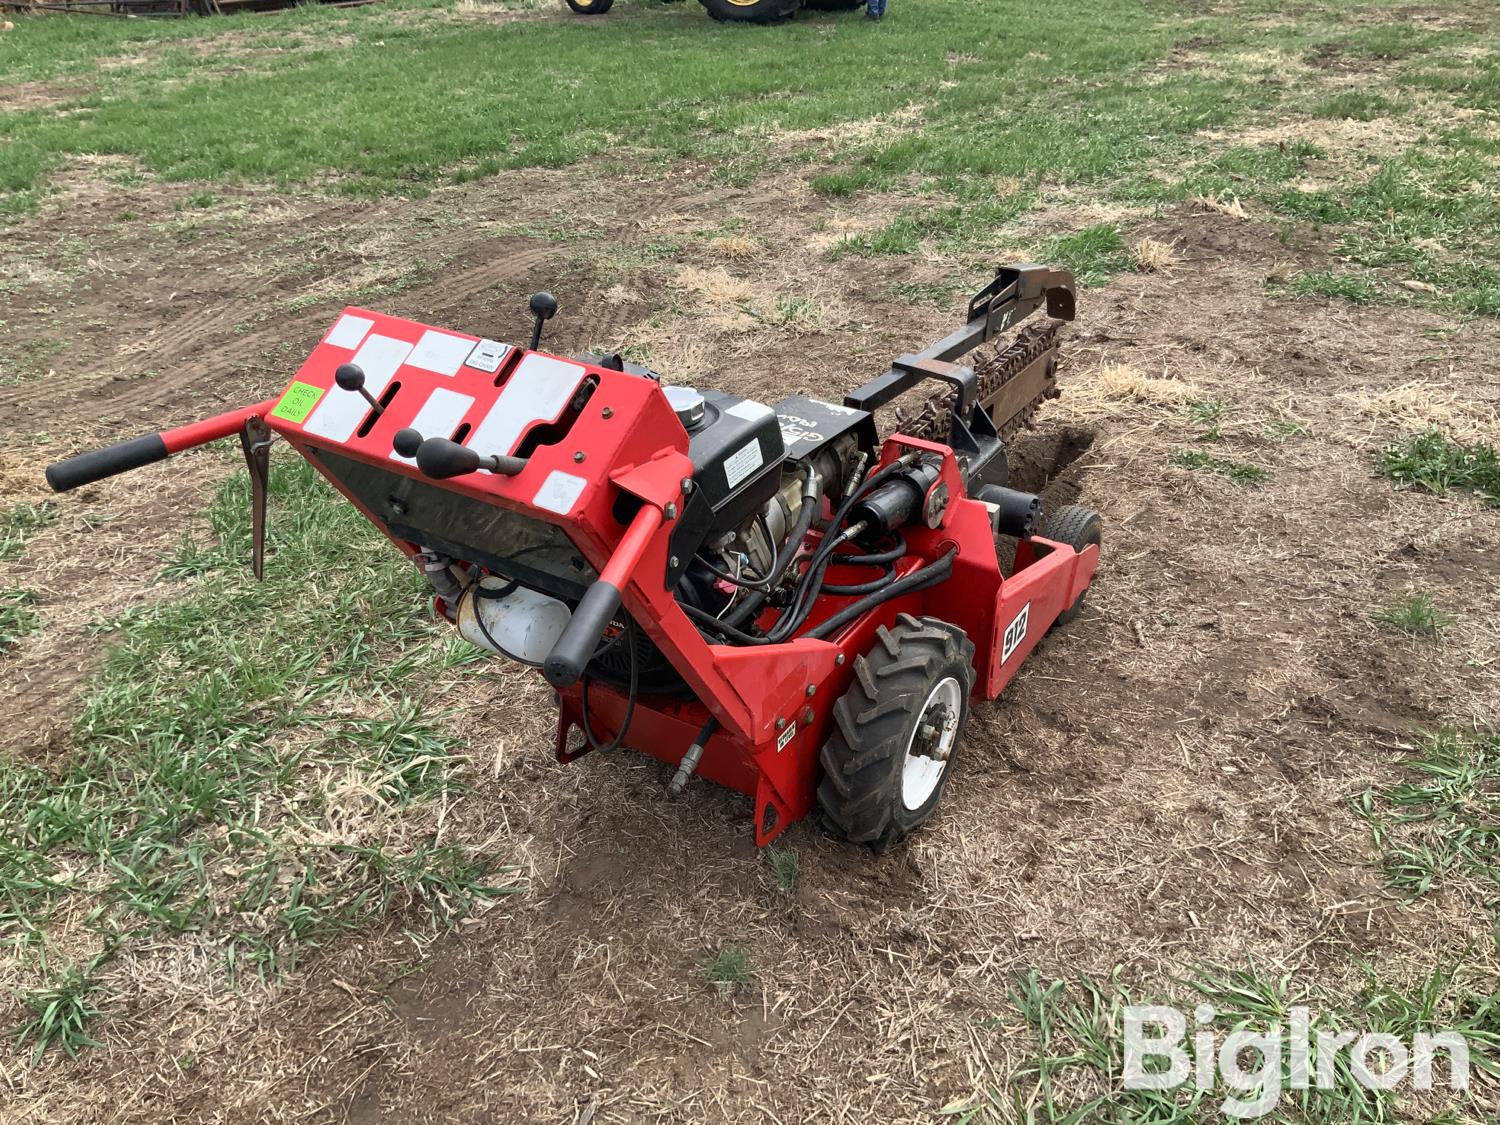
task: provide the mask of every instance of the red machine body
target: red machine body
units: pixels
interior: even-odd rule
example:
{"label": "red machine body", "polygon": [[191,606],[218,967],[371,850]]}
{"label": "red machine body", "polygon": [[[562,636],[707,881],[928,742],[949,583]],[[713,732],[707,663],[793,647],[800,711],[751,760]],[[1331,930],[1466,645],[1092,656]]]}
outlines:
{"label": "red machine body", "polygon": [[[486,453],[513,455],[534,429],[553,426],[586,379],[598,384],[569,429],[532,448],[525,469],[513,477],[480,471],[443,482],[443,487],[562,528],[602,578],[620,587],[623,606],[691,686],[695,700],[640,698],[625,743],[675,766],[710,714],[719,721],[697,772],[753,799],[757,842],[763,845],[811,811],[832,702],[846,690],[855,658],[871,645],[877,625],[890,624],[899,613],[937,616],[962,628],[975,644],[976,695],[996,697],[1057,616],[1088,587],[1097,565],[1097,547],[1082,551],[1038,537],[1020,543],[1010,577],[1003,576],[986,505],[968,498],[952,450],[934,443],[893,436],[882,445],[882,465],[915,448],[943,457],[940,486],[952,497],[937,525],[908,531],[909,556],[896,569],[903,574],[956,550],[951,580],[895,599],[829,637],[750,648],[708,644],[665,585],[673,518],[686,501],[682,485],[693,477],[686,432],[656,381],[547,353],[508,347],[494,372],[441,360],[438,371],[420,364],[439,336],[452,357],[480,346],[478,338],[350,307],[264,416],[271,427],[326,473],[325,450],[421,479],[417,468],[391,453],[394,435],[408,426],[430,435],[440,414],[445,436],[471,442],[506,419],[500,445],[485,447]],[[395,367],[368,389],[385,408],[377,418],[362,400],[334,384],[338,366],[356,361],[370,377],[374,353]],[[624,718],[627,700],[617,688],[591,685],[591,722],[600,737],[613,737]],[[572,737],[581,720],[581,685],[562,692],[556,753],[565,762],[588,751]],[[555,392],[534,410],[529,394],[508,408],[507,388],[543,378],[556,382]],[[376,526],[387,528],[387,514],[372,510],[333,473],[326,475]],[[819,598],[809,628],[854,599],[830,595]],[[619,518],[622,495],[639,504],[627,523]],[[391,536],[400,549],[413,556],[421,545]],[[342,326],[369,322],[360,335]],[[340,421],[319,423],[319,408]]]}
{"label": "red machine body", "polygon": [[[619,590],[615,628],[638,627],[681,678],[685,691],[633,693],[604,681],[547,675],[560,690],[555,755],[569,762],[603,739],[616,740],[675,766],[707,731],[696,773],[752,798],[757,844],[768,843],[815,807],[821,774],[820,751],[833,733],[834,704],[849,690],[860,658],[901,614],[940,619],[962,630],[973,645],[973,698],[996,698],[1061,613],[1076,605],[1095,574],[1099,547],[1023,535],[1002,569],[992,506],[967,495],[965,467],[951,445],[895,434],[879,444],[869,480],[884,466],[921,461],[930,476],[919,519],[904,527],[904,554],[892,564],[895,578],[952,561],[947,579],[888,598],[819,638],[806,635],[859,599],[820,590],[795,635],[781,643],[712,644],[673,591],[681,571],[672,538],[695,486],[689,433],[659,381],[613,365],[517,347],[358,308],[347,308],[275,400],[72,458],[47,469],[54,489],[72,488],[214,439],[240,433],[254,474],[274,433],[296,448],[407,555],[421,559],[432,538],[405,525],[410,498],[451,511],[454,528],[482,527],[493,544],[518,533],[567,545],[585,560],[584,586]],[[1029,277],[1042,277],[1025,312],[1044,299],[1055,315],[1072,316],[1071,278],[1035,266],[1002,272],[971,304],[969,327],[861,389],[871,409],[890,398],[899,379],[934,378],[957,382],[965,410],[973,404],[974,373],[946,361],[1011,325]],[[486,466],[436,474],[398,450],[408,429]],[[826,582],[851,587],[861,578],[834,553]],[[822,522],[815,521],[798,558],[817,550]],[[470,582],[487,570],[482,558],[466,557]],[[778,611],[762,607],[754,621],[769,629]],[[357,385],[340,376],[349,364],[360,371]],[[584,617],[586,596],[575,607],[570,627]],[[438,612],[455,616],[439,596]]]}

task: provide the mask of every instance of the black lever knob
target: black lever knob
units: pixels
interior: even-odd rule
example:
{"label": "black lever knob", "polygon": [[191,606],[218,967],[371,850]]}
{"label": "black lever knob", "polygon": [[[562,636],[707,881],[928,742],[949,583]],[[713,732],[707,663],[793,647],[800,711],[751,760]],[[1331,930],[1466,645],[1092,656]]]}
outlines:
{"label": "black lever knob", "polygon": [[339,365],[335,373],[335,381],[338,387],[346,391],[359,393],[366,401],[377,417],[383,413],[383,409],[365,387],[365,374],[361,366],[351,363]]}
{"label": "black lever knob", "polygon": [[482,456],[470,448],[441,437],[423,439],[415,453],[418,470],[432,479],[446,479],[471,473],[481,469],[508,476],[517,475],[527,464],[527,459],[507,456]]}
{"label": "black lever knob", "polygon": [[557,313],[558,305],[556,298],[550,293],[543,291],[532,295],[529,301],[529,307],[532,315],[544,321],[550,319]]}
{"label": "black lever knob", "polygon": [[556,314],[558,307],[556,299],[552,294],[542,291],[532,295],[529,302],[529,308],[535,319],[532,336],[529,347],[533,351],[538,347],[544,322],[551,319]]}
{"label": "black lever knob", "polygon": [[424,440],[420,432],[412,428],[408,427],[400,430],[393,437],[393,449],[400,456],[410,458],[415,457]]}
{"label": "black lever knob", "polygon": [[445,479],[474,472],[482,466],[479,454],[467,447],[443,438],[430,438],[421,442],[416,454],[418,468],[426,476],[436,479]]}

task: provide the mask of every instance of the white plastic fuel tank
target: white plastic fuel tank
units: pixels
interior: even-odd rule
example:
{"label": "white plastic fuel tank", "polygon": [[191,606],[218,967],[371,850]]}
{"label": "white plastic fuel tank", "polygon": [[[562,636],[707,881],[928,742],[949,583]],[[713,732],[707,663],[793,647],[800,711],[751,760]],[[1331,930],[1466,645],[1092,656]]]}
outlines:
{"label": "white plastic fuel tank", "polygon": [[457,623],[460,634],[472,643],[526,664],[540,665],[556,643],[571,618],[571,611],[564,602],[518,585],[507,594],[495,596],[513,585],[510,581],[487,575],[476,584],[483,592],[470,585],[459,602]]}

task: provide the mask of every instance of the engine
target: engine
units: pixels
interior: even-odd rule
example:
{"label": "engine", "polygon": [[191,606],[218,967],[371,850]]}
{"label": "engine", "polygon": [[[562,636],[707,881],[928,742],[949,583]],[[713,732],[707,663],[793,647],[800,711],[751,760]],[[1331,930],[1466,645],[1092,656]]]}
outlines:
{"label": "engine", "polygon": [[[871,413],[800,396],[791,396],[771,406],[725,392],[665,384],[664,391],[689,436],[689,455],[694,465],[692,484],[672,539],[672,563],[668,575],[680,603],[720,619],[779,597],[773,587],[786,545],[828,515],[872,458],[878,439]],[[590,672],[607,682],[623,684],[633,664],[643,689],[666,693],[681,687],[681,679],[640,630],[634,630],[634,652],[622,642],[599,654]]]}

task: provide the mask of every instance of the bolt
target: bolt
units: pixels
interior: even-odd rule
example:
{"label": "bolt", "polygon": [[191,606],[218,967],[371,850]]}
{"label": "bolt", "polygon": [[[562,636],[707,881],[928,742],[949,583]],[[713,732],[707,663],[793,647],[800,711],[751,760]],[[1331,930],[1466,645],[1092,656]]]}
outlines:
{"label": "bolt", "polygon": [[845,664],[846,660],[845,653],[838,653],[835,660],[836,665],[841,666]]}
{"label": "bolt", "polygon": [[695,485],[691,477],[683,477],[680,483],[681,490],[685,496],[689,495],[693,492]]}
{"label": "bolt", "polygon": [[675,555],[669,557],[669,566],[674,569],[679,566],[679,557]]}
{"label": "bolt", "polygon": [[668,503],[665,507],[664,511],[665,517],[668,521],[677,519],[678,510],[675,503]]}
{"label": "bolt", "polygon": [[804,693],[809,697],[813,696],[816,691],[816,686],[812,684],[808,684]]}
{"label": "bolt", "polygon": [[812,708],[808,708],[803,711],[802,720],[804,724],[811,724],[815,716]]}
{"label": "bolt", "polygon": [[775,722],[775,728],[779,731],[784,729],[786,725],[786,720],[783,718],[777,718]]}
{"label": "bolt", "polygon": [[586,459],[586,455],[584,451],[580,450],[574,453],[573,457],[574,463],[581,463]]}
{"label": "bolt", "polygon": [[602,418],[607,420],[613,417],[614,413],[613,409],[607,406],[602,409],[601,414]]}

